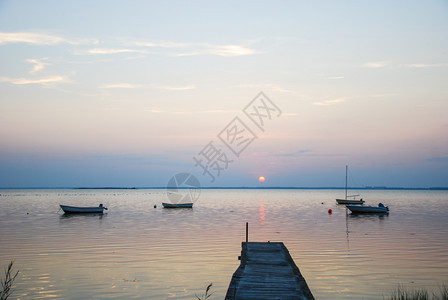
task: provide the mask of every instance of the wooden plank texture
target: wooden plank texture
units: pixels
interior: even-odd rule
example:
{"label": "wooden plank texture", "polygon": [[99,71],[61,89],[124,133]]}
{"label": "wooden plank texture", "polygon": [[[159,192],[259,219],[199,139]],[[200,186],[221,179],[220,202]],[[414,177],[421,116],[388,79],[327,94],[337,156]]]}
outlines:
{"label": "wooden plank texture", "polygon": [[266,243],[262,242],[242,242],[241,262],[240,265],[233,275],[226,295],[225,300],[246,300],[251,299],[255,300],[272,299],[292,299],[315,300],[299,270],[290,255],[289,252],[282,242],[270,242]]}

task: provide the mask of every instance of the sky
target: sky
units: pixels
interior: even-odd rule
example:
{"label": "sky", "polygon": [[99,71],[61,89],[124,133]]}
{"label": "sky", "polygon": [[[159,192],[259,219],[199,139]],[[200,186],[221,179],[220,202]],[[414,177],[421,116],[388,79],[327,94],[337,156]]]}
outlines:
{"label": "sky", "polygon": [[[448,187],[448,1],[233,1],[8,1],[0,0],[0,187],[163,187],[175,174],[188,173],[196,177],[202,186],[307,187],[341,187],[345,185],[345,165],[349,166],[349,186],[430,187]],[[259,175],[266,177],[266,182],[258,182]]]}

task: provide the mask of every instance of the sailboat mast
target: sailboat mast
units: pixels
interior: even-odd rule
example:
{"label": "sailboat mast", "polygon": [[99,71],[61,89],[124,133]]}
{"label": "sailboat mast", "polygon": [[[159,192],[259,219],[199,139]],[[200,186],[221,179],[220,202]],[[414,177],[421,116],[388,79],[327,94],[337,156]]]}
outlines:
{"label": "sailboat mast", "polygon": [[346,164],[346,169],[345,184],[345,198],[347,201],[347,187],[348,189],[347,184],[347,179],[348,167]]}

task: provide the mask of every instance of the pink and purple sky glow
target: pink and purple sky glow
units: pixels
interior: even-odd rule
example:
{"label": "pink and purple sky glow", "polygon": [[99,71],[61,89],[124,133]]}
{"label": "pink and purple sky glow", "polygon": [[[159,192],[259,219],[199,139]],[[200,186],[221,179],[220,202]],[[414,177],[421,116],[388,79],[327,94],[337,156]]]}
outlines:
{"label": "pink and purple sky glow", "polygon": [[[172,175],[183,172],[192,173],[200,180],[202,186],[341,187],[345,185],[345,164],[353,175],[352,186],[448,187],[448,1],[442,1],[178,1],[44,1],[0,1],[0,187],[148,187],[165,186]],[[237,157],[232,154],[217,136],[235,117],[239,117],[258,137]],[[212,183],[193,159],[211,141],[232,160]],[[266,122],[264,131],[257,128],[242,111],[262,91],[281,111],[281,115]],[[258,182],[259,176],[266,176],[266,182]]]}

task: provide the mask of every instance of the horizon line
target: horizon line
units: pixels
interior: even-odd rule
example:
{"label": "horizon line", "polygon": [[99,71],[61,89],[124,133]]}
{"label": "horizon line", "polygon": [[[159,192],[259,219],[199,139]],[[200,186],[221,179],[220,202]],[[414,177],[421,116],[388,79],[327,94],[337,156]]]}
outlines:
{"label": "horizon line", "polygon": [[[145,187],[125,187],[99,186],[97,187],[0,187],[0,190],[19,190],[21,189],[26,190],[30,190],[34,189],[38,190],[49,189],[59,190],[64,189],[98,189],[114,189],[116,190],[121,189],[125,190],[134,189],[136,190],[141,189],[187,189],[193,188],[200,189],[314,189],[318,190],[331,189],[345,189],[345,187],[294,187],[292,186],[288,187],[276,186],[268,187],[246,186],[234,187],[230,186],[214,187],[171,187],[167,186]],[[448,190],[448,187],[401,187],[375,186],[366,186],[364,187],[347,187],[347,189],[352,190],[408,190]]]}

